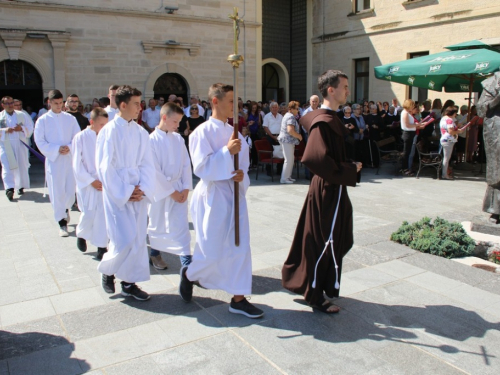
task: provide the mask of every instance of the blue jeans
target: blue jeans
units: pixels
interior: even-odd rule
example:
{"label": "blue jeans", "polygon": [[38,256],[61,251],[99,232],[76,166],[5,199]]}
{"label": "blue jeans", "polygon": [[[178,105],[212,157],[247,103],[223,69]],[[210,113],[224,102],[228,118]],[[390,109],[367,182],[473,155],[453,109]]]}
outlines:
{"label": "blue jeans", "polygon": [[[192,260],[192,255],[181,255],[180,257],[180,261],[182,266],[186,266],[190,264]],[[150,252],[150,256],[153,257],[160,255],[160,251],[159,251],[155,249],[151,248]]]}

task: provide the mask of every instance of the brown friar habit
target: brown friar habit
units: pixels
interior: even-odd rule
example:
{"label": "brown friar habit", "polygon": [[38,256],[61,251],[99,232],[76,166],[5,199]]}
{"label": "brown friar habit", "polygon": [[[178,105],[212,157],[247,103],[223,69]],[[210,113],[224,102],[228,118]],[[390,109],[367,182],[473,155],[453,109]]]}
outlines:
{"label": "brown friar habit", "polygon": [[[300,123],[309,133],[308,142],[301,162],[314,173],[297,226],[291,248],[282,270],[282,283],[285,288],[297,294],[302,294],[310,306],[323,302],[323,291],[330,297],[338,297],[339,293],[342,259],[353,245],[353,229],[352,206],[345,186],[355,186],[357,179],[356,165],[346,159],[344,138],[346,134],[344,126],[335,112],[327,109],[319,109],[309,113],[301,119]],[[332,237],[333,243],[329,242],[337,204],[338,208]],[[332,244],[336,260],[332,259]],[[338,265],[338,275],[334,266]]]}

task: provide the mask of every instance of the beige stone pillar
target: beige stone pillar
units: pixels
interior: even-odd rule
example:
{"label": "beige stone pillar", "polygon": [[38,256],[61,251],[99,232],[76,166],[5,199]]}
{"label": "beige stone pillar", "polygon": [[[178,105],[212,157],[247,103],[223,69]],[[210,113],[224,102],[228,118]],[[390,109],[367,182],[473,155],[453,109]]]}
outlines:
{"label": "beige stone pillar", "polygon": [[23,41],[26,37],[26,32],[16,32],[18,31],[12,32],[6,31],[0,33],[0,35],[4,41],[6,47],[9,55],[10,60],[18,60]]}
{"label": "beige stone pillar", "polygon": [[66,91],[65,76],[65,48],[66,44],[70,37],[70,35],[66,34],[48,34],[47,36],[51,43],[53,48],[54,70],[54,87],[59,90],[64,94],[62,95],[69,95]]}

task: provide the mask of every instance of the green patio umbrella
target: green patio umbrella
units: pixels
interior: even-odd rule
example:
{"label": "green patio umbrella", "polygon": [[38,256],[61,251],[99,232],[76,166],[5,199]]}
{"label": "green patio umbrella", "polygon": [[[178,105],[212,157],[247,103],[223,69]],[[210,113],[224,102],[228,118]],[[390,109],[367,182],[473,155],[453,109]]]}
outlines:
{"label": "green patio umbrella", "polygon": [[[490,47],[479,41],[472,41],[449,47],[453,51],[447,51],[375,67],[375,76],[379,79],[437,91],[456,92],[478,92],[482,90],[481,82],[495,72],[500,70],[500,53],[486,48],[476,48],[482,45]],[[474,49],[459,49],[457,48],[470,48]]]}

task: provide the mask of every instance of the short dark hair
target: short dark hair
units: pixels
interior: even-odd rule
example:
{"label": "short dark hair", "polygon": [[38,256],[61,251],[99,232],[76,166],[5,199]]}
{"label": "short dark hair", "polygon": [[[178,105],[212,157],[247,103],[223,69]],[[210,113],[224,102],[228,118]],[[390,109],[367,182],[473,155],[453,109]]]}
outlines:
{"label": "short dark hair", "polygon": [[107,97],[102,97],[97,101],[99,101],[99,105],[102,107],[107,107],[110,103],[110,99]]}
{"label": "short dark hair", "polygon": [[184,112],[180,106],[172,102],[166,102],[162,107],[160,111],[160,116],[167,115],[169,118],[172,114],[176,113],[177,114],[184,115]]}
{"label": "short dark hair", "polygon": [[99,107],[94,109],[91,112],[90,119],[94,121],[99,117],[102,117],[109,118],[108,113],[102,108]]}
{"label": "short dark hair", "polygon": [[72,94],[68,96],[70,97],[68,98],[79,98],[77,94]]}
{"label": "short dark hair", "polygon": [[447,116],[452,116],[458,113],[458,111],[455,107],[451,106],[447,107],[446,108],[444,111],[444,115]]}
{"label": "short dark hair", "polygon": [[220,100],[223,99],[226,94],[227,93],[233,91],[233,87],[234,86],[221,83],[217,83],[212,85],[209,89],[208,94],[209,99],[211,102],[214,97]]}
{"label": "short dark hair", "polygon": [[110,86],[108,91],[117,90],[119,86],[118,85],[114,85],[114,84]]}
{"label": "short dark hair", "polygon": [[137,89],[132,87],[128,85],[121,85],[123,86],[119,86],[116,90],[116,93],[115,100],[117,107],[120,107],[120,104],[123,103],[128,104],[130,100],[133,96],[141,96],[142,92]]}
{"label": "short dark hair", "polygon": [[348,79],[348,76],[344,73],[338,70],[328,70],[321,75],[318,79],[318,88],[324,99],[328,96],[328,88],[330,87],[337,88],[341,77]]}
{"label": "short dark hair", "polygon": [[51,100],[59,99],[63,99],[63,95],[60,90],[55,89],[50,91],[49,91],[48,95],[48,99]]}

